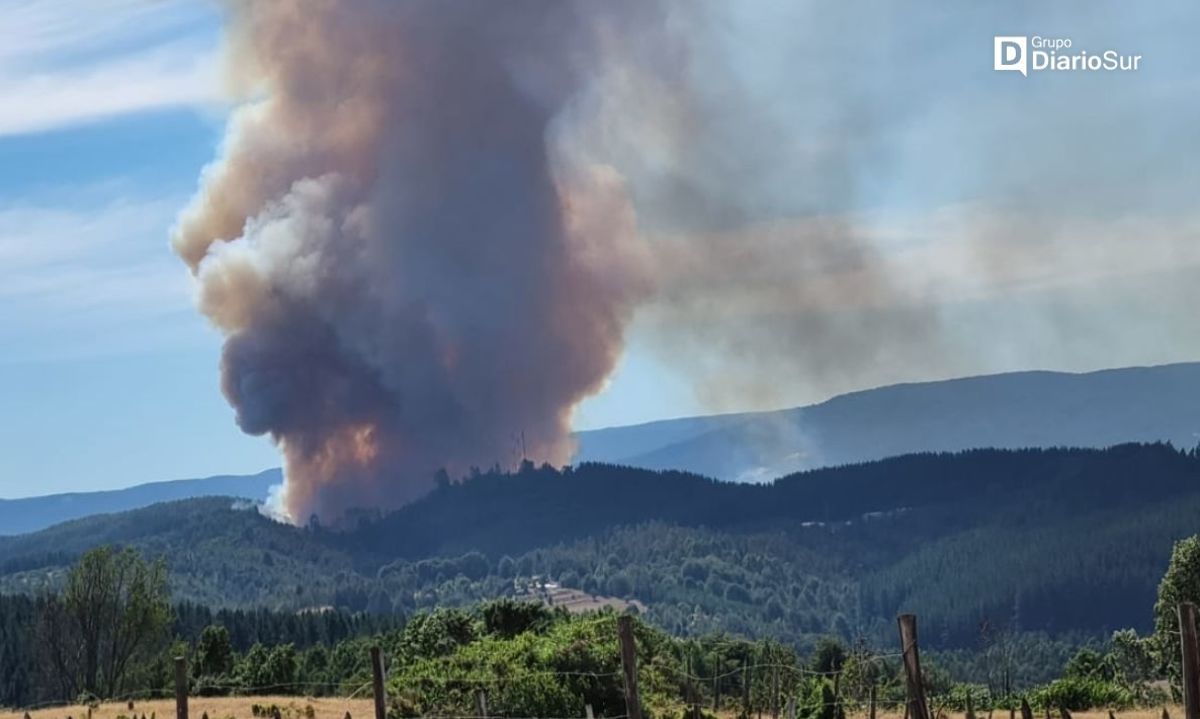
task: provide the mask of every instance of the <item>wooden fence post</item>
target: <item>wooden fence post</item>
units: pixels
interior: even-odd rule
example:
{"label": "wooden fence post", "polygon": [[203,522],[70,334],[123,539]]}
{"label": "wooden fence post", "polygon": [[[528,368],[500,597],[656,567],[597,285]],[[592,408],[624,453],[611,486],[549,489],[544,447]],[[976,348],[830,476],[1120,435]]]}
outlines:
{"label": "wooden fence post", "polygon": [[187,663],[185,658],[181,656],[174,659],[175,675],[175,687],[176,709],[177,719],[188,719],[188,678]]}
{"label": "wooden fence post", "polygon": [[370,656],[372,668],[372,673],[375,715],[375,719],[386,719],[386,701],[384,683],[384,676],[380,646],[372,646],[370,649]]}
{"label": "wooden fence post", "polygon": [[487,719],[488,715],[488,711],[487,698],[485,690],[479,689],[476,694],[476,703],[477,715],[479,719]]}
{"label": "wooden fence post", "polygon": [[690,650],[686,658],[686,673],[687,677],[686,690],[686,699],[688,703],[688,707],[686,715],[691,717],[691,719],[701,719],[701,708],[700,704],[701,698],[699,692],[693,679],[693,663]]}
{"label": "wooden fence post", "polygon": [[877,689],[875,683],[872,681],[869,692],[869,706],[868,719],[876,719],[876,705]]}
{"label": "wooden fence post", "polygon": [[841,707],[840,688],[840,683],[841,669],[837,669],[834,674],[833,679],[834,715],[837,716]]}
{"label": "wooden fence post", "polygon": [[749,660],[746,658],[743,662],[742,680],[743,684],[743,715],[745,719],[750,719],[751,715],[751,691],[752,673],[750,669]]}
{"label": "wooden fence post", "polygon": [[773,667],[772,670],[771,696],[770,707],[773,719],[779,719],[779,705],[778,701],[779,695],[779,684],[778,667]]}
{"label": "wooden fence post", "polygon": [[625,682],[625,694],[628,719],[642,719],[637,680],[637,670],[636,647],[633,631],[632,617],[628,615],[620,615],[617,620],[618,635]]}
{"label": "wooden fence post", "polygon": [[907,682],[908,704],[912,709],[908,713],[911,719],[930,719],[926,702],[920,665],[919,656],[916,616],[912,614],[903,614],[898,617],[899,630]]}
{"label": "wooden fence post", "polygon": [[1182,670],[1182,689],[1186,719],[1200,719],[1200,667],[1196,666],[1200,658],[1198,652],[1196,618],[1196,606],[1188,601],[1178,604],[1178,619],[1181,636]]}

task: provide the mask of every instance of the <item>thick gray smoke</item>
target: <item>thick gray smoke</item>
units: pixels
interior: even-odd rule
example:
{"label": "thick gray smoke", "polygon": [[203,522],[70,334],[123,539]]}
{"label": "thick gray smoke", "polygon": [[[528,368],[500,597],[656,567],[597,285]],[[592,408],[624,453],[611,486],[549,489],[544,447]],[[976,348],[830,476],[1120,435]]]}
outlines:
{"label": "thick gray smoke", "polygon": [[554,119],[600,60],[606,17],[569,2],[359,1],[247,2],[230,5],[231,66],[250,101],[233,115],[222,158],[206,171],[199,194],[181,219],[173,244],[199,280],[201,308],[227,337],[222,358],[222,388],[245,432],[272,435],[286,460],[285,508],[292,518],[336,518],[352,507],[397,506],[427,491],[438,469],[461,475],[471,466],[512,465],[522,457],[563,463],[571,456],[570,417],[576,403],[599,388],[619,356],[626,322],[649,286],[641,271],[634,219],[619,177],[605,167],[557,162],[551,151]]}
{"label": "thick gray smoke", "polygon": [[[201,308],[226,335],[221,384],[245,431],[273,436],[286,458],[285,504],[292,518],[337,517],[353,506],[396,506],[424,493],[440,467],[457,476],[472,466],[514,465],[523,450],[535,461],[567,461],[572,414],[580,401],[601,388],[628,342],[692,381],[703,404],[737,410],[787,405],[887,382],[1026,368],[1082,369],[1193,358],[1200,346],[1189,308],[1200,302],[1196,151],[1200,106],[1191,90],[1200,63],[1171,12],[1194,12],[1186,2],[1133,24],[1128,3],[1093,3],[1086,17],[1044,4],[963,5],[950,12],[934,1],[894,10],[869,2],[670,0],[309,0],[241,1],[229,5],[229,64],[243,101],[231,119],[225,146],[175,233],[174,244],[198,279]],[[1114,47],[1147,56],[1140,75],[1021,76],[990,69],[993,34],[1072,35],[1080,48]],[[804,442],[785,432],[785,451]]]}
{"label": "thick gray smoke", "polygon": [[[610,162],[626,177],[654,265],[655,294],[640,310],[629,334],[633,352],[654,353],[674,376],[686,376],[707,409],[741,410],[791,406],[881,384],[1036,368],[1078,370],[1200,358],[1200,338],[1190,309],[1200,302],[1200,218],[1192,201],[1200,187],[1200,136],[1188,129],[1200,121],[1200,101],[1193,91],[1200,60],[1182,23],[1200,21],[1196,4],[1171,0],[1149,10],[1113,0],[1091,3],[1086,14],[1065,5],[1034,2],[890,5],[866,1],[754,0],[727,2],[674,2],[671,20],[688,50],[673,63],[645,64],[613,76],[575,133],[574,152]],[[1070,38],[1076,51],[1142,53],[1145,65],[1136,73],[1003,73],[992,70],[992,38],[999,34]],[[648,415],[678,413],[669,404]],[[663,87],[662,67],[676,76]]]}

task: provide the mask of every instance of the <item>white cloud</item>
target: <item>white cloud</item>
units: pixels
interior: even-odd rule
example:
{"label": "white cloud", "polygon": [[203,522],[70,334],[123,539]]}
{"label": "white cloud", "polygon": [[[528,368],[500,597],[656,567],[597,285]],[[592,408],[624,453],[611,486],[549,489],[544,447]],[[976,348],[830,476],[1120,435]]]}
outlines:
{"label": "white cloud", "polygon": [[7,0],[4,9],[5,22],[0,27],[0,64],[8,65],[34,61],[50,61],[67,56],[81,56],[90,53],[117,50],[143,40],[186,34],[189,28],[213,16],[210,3],[193,0],[56,0],[50,3],[43,0]]}
{"label": "white cloud", "polygon": [[8,361],[97,354],[176,345],[182,340],[192,341],[202,332],[202,323],[194,317],[190,280],[167,246],[166,235],[181,197],[134,200],[117,199],[89,206],[66,208],[25,205],[0,207],[0,344]]}
{"label": "white cloud", "polygon": [[[177,199],[128,200],[110,198],[73,208],[25,203],[0,207],[0,285],[8,285],[18,274],[86,256],[121,256],[129,252],[129,247],[122,248],[124,238],[158,234],[158,244],[165,244],[166,229],[179,205]],[[87,194],[73,189],[73,195]]]}
{"label": "white cloud", "polygon": [[0,95],[7,99],[0,107],[0,136],[39,132],[118,115],[173,107],[210,106],[220,102],[218,22],[206,3],[165,0],[64,0],[60,2],[23,2],[5,11],[5,20],[0,26]]}

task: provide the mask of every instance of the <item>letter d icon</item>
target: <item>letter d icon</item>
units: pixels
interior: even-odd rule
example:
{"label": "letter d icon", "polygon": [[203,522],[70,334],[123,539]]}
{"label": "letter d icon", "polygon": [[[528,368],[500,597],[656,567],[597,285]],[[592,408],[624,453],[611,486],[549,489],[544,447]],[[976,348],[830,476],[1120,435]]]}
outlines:
{"label": "letter d icon", "polygon": [[994,36],[994,71],[1016,71],[1027,77],[1027,38],[1023,36]]}

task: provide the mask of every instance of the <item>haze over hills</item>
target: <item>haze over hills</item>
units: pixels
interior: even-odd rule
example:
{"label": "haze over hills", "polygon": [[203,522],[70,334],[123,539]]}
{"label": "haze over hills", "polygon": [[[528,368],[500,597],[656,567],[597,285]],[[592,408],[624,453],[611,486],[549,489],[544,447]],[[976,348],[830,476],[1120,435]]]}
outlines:
{"label": "haze over hills", "polygon": [[951,452],[978,447],[1104,447],[1131,441],[1168,441],[1181,448],[1200,444],[1200,362],[1078,373],[1029,371],[941,381],[894,385],[837,396],[823,403],[785,410],[681,419],[579,433],[578,461],[601,461],[654,469],[679,469],[730,480],[761,481],[805,469],[854,463],[919,451]]}
{"label": "haze over hills", "polygon": [[[915,452],[950,452],[979,447],[1105,447],[1126,442],[1168,441],[1181,448],[1200,443],[1200,362],[1151,367],[1115,369],[1081,374],[1035,371],[890,386],[837,396],[820,404],[784,410],[684,418],[581,432],[576,462],[602,462],[654,469],[677,469],[727,480],[763,481],[801,470],[855,463]],[[87,515],[127,510],[169,500],[203,496],[234,496],[262,500],[270,487],[282,481],[279,469],[250,476],[226,476],[148,484],[120,490],[76,493],[0,501],[0,535],[21,534]]]}
{"label": "haze over hills", "polygon": [[204,496],[225,496],[261,500],[266,498],[270,486],[281,484],[282,472],[276,467],[254,475],[226,475],[203,478],[166,481],[143,484],[123,489],[57,494],[17,499],[0,499],[0,535],[12,535],[35,531],[62,522],[87,516],[128,510],[167,501]]}

